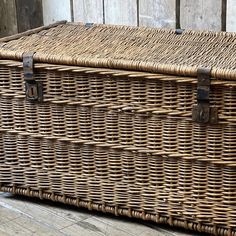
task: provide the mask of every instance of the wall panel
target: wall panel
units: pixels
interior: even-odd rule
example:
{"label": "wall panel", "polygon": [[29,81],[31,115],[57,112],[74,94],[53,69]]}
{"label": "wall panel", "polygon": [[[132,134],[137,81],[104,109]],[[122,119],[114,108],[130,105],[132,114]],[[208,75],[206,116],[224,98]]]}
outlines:
{"label": "wall panel", "polygon": [[138,23],[137,14],[138,16],[138,11],[137,0],[104,0],[104,9],[105,23],[108,24],[128,25],[136,26]]}
{"label": "wall panel", "polygon": [[209,30],[220,31],[222,27],[222,0],[188,0],[181,0],[180,3],[180,24],[181,28],[186,29],[207,30]]}
{"label": "wall panel", "polygon": [[175,28],[176,24],[176,0],[139,0],[139,25],[141,26],[160,27],[171,28]]}

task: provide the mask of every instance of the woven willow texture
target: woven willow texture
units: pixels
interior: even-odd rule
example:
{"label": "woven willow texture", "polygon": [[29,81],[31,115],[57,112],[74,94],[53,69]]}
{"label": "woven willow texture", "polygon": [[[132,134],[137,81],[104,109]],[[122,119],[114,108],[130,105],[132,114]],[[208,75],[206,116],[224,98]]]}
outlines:
{"label": "woven willow texture", "polygon": [[180,75],[196,76],[198,67],[212,67],[212,76],[217,78],[236,79],[236,69],[235,62],[236,46],[236,33],[214,32],[198,32],[186,30],[181,34],[176,34],[174,30],[147,28],[141,28],[125,26],[89,25],[81,25],[74,23],[63,24],[44,30],[39,28],[39,32],[34,34],[26,33],[26,36],[19,35],[15,40],[9,41],[12,37],[0,40],[0,58],[16,59],[21,60],[23,52],[32,51],[36,52],[34,57],[36,61],[61,64],[112,68],[127,69],[175,74]]}
{"label": "woven willow texture", "polygon": [[[119,70],[120,64],[115,64],[121,59],[127,58],[127,69],[139,64],[154,61],[166,63],[181,63],[179,54],[174,52],[174,38],[170,47],[171,38],[181,37],[181,41],[175,43],[201,49],[198,53],[204,55],[205,51],[204,37],[209,46],[221,48],[221,53],[228,48],[215,42],[216,38],[233,42],[233,35],[212,33],[191,33],[175,36],[172,31],[106,26],[87,27],[79,25],[64,24],[45,30],[34,31],[34,34],[7,42],[2,42],[0,68],[0,190],[45,199],[49,199],[114,214],[144,219],[217,235],[225,235],[236,236],[236,100],[236,83],[232,78],[212,80],[210,99],[211,105],[218,107],[219,123],[214,125],[200,125],[192,122],[192,107],[196,102],[196,92],[197,82],[196,78],[154,73],[152,65],[149,72]],[[35,79],[42,82],[44,91],[44,101],[40,103],[27,101],[25,97],[24,77],[21,59],[23,51],[35,51],[36,64],[34,70]],[[214,54],[209,52],[209,62],[230,71],[233,60],[222,61]],[[198,66],[198,62],[206,65],[189,50],[182,60],[182,64]],[[109,59],[110,64],[105,64],[100,68],[92,68],[93,61],[98,60],[98,67],[105,57]],[[87,67],[77,66],[82,63],[82,57]],[[155,54],[154,42],[160,53]],[[167,50],[167,54],[161,54],[160,50]],[[128,49],[133,41],[133,49]],[[110,69],[116,65],[118,69]],[[44,60],[47,64],[39,63]],[[150,40],[150,45],[145,39]]]}

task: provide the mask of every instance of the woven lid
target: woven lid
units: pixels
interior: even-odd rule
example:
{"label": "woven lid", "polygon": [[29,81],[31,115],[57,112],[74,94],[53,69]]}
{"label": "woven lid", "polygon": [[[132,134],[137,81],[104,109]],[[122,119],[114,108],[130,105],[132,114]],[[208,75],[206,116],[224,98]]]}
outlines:
{"label": "woven lid", "polygon": [[10,37],[0,39],[0,59],[7,59],[22,60],[22,54],[25,52],[35,52],[34,58],[36,62],[41,62],[59,64],[93,67],[99,67],[146,71],[191,76],[196,76],[198,67],[206,67],[211,68],[212,77],[224,79],[236,79],[236,34],[232,33],[218,32],[199,32],[189,31],[177,32],[175,30],[121,26],[69,23],[61,22],[47,27],[43,27]]}

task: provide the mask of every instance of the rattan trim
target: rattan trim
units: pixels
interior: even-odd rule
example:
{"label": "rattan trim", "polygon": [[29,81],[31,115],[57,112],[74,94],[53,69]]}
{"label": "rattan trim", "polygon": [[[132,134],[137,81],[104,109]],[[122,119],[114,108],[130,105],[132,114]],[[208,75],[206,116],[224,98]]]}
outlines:
{"label": "rattan trim", "polygon": [[[154,29],[123,26],[98,25],[94,24],[92,28],[96,29],[95,35],[103,34],[106,41],[106,35],[111,35],[117,31],[117,40],[115,44],[121,43],[120,49],[123,50],[127,46],[121,44],[125,39],[133,50],[130,52],[137,50],[137,55],[141,58],[137,60],[135,54],[120,58],[119,51],[116,57],[116,52],[113,48],[114,57],[111,57],[111,52],[107,53],[107,57],[97,52],[94,54],[84,54],[80,55],[80,53],[88,50],[90,46],[85,43],[87,41],[81,42],[81,50],[73,52],[74,56],[66,49],[71,42],[67,43],[68,37],[60,38],[54,42],[62,42],[58,45],[58,49],[62,54],[55,54],[56,50],[48,49],[45,51],[36,49],[47,45],[46,41],[47,37],[40,33],[43,31],[47,31],[54,27],[57,33],[55,38],[62,32],[63,33],[74,31],[75,36],[80,34],[92,38],[94,37],[93,32],[86,35],[85,31],[89,32],[85,25],[60,22],[47,27],[44,27],[0,40],[0,59],[22,60],[22,54],[27,51],[36,51],[34,59],[37,62],[92,67],[132,70],[177,75],[196,77],[198,68],[202,66],[212,68],[211,75],[214,78],[234,80],[236,76],[235,66],[232,63],[235,54],[233,49],[235,33],[215,32],[206,32],[184,31],[183,34],[175,36],[175,30]],[[142,58],[143,53],[150,51],[155,44],[149,44],[149,38],[145,38],[147,34],[152,36],[149,37],[157,38],[156,43],[156,50],[150,52],[151,58]],[[37,43],[37,47],[33,45],[25,45],[21,44],[27,39],[30,42],[32,35],[37,35],[41,38]],[[147,43],[147,49],[138,48],[140,38]],[[154,54],[161,55],[167,53],[169,49],[169,48],[174,52],[166,57],[156,58]],[[171,42],[166,52],[159,48],[158,45],[164,45],[170,41]],[[187,58],[192,57],[198,60],[206,61],[201,65]],[[98,48],[98,50],[109,50],[109,44],[103,48]],[[8,41],[12,39],[16,42],[8,44]],[[220,62],[217,58],[221,56],[222,60]],[[14,45],[20,45],[17,47],[11,47]],[[174,60],[175,56],[180,59]],[[100,42],[98,37],[96,43]],[[32,42],[36,39],[32,37]],[[59,50],[60,46],[63,50]],[[95,46],[91,45],[92,49]],[[223,57],[219,52],[222,52]],[[209,51],[209,58],[207,57]]]}
{"label": "rattan trim", "polygon": [[12,40],[16,40],[20,38],[25,36],[29,36],[33,34],[39,33],[40,31],[47,30],[51,28],[56,27],[61,24],[66,24],[67,21],[58,21],[54,23],[49,25],[45,26],[38,27],[30,30],[24,31],[26,32],[19,33],[14,35],[1,38],[0,39],[0,43],[6,42],[5,43],[10,41]]}
{"label": "rattan trim", "polygon": [[78,198],[72,198],[65,195],[60,195],[53,193],[48,193],[46,192],[33,190],[29,188],[23,188],[7,186],[0,186],[0,191],[14,193],[12,194],[22,195],[30,197],[44,199],[62,203],[79,207],[111,214],[118,216],[122,216],[131,217],[148,221],[152,221],[161,224],[167,224],[171,226],[179,227],[184,228],[188,230],[192,230],[196,232],[207,233],[212,235],[225,236],[236,236],[236,231],[217,226],[210,226],[206,224],[202,223],[195,223],[185,220],[181,220],[170,217],[167,217],[159,215],[155,215],[130,209],[125,209],[117,206],[117,207],[110,206],[106,204],[98,204],[91,202],[81,200]]}

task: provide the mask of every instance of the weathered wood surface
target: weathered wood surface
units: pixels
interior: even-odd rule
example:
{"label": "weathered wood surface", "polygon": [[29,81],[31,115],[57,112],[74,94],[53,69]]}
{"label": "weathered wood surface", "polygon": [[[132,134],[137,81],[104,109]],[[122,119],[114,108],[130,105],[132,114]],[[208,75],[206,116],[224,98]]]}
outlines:
{"label": "weathered wood surface", "polygon": [[141,26],[160,27],[171,28],[175,28],[176,26],[176,0],[139,0],[139,25]]}
{"label": "weathered wood surface", "polygon": [[181,28],[186,29],[207,30],[209,30],[220,31],[222,26],[222,0],[207,0],[203,1],[191,0],[181,0],[180,3],[180,24]]}
{"label": "weathered wood surface", "polygon": [[17,23],[18,27],[18,32],[23,32],[29,29],[32,29],[43,25],[43,18],[42,5],[42,1],[40,0],[16,0]]}
{"label": "weathered wood surface", "polygon": [[172,28],[179,27],[187,29],[202,30],[211,30],[218,31],[223,30],[236,32],[236,0],[208,0],[204,1],[188,0],[99,0],[11,0],[0,0],[0,37],[10,35],[30,29],[42,25],[42,16],[44,25],[47,25],[59,20],[63,20],[81,22],[103,23],[110,24],[157,27]]}
{"label": "weathered wood surface", "polygon": [[126,25],[130,25],[135,26],[138,24],[137,0],[104,0],[104,9],[105,23],[108,24]]}
{"label": "weathered wood surface", "polygon": [[89,211],[74,207],[47,201],[42,201],[35,199],[17,196],[5,193],[0,193],[0,235],[3,236],[7,235],[8,236],[14,235],[21,236],[30,236],[34,235],[41,236],[81,236],[108,236],[106,235],[118,236],[190,236],[194,234],[192,232],[188,233],[178,231],[174,228],[162,227],[158,227],[158,225],[153,223],[147,223],[144,221],[137,221],[127,218],[117,217]]}
{"label": "weathered wood surface", "polygon": [[44,23],[45,25],[53,23],[57,21],[62,20],[72,21],[72,17],[71,0],[42,0],[43,11]]}
{"label": "weathered wood surface", "polygon": [[76,22],[97,23],[104,23],[103,8],[103,0],[73,0],[73,5],[74,19]]}
{"label": "weathered wood surface", "polygon": [[226,31],[232,32],[236,32],[236,0],[228,0],[227,3],[227,12],[226,27]]}
{"label": "weathered wood surface", "polygon": [[14,34],[18,32],[17,23],[16,8],[15,4],[15,0],[0,0],[0,37],[2,37]]}

